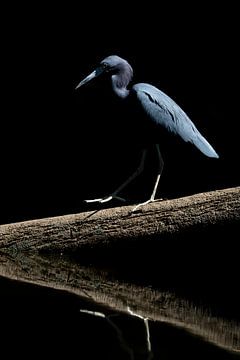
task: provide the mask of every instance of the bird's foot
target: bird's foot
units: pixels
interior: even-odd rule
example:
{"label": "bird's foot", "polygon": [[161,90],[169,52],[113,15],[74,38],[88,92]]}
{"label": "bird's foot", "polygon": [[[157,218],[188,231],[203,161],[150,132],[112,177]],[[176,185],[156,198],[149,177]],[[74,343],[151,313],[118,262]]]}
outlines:
{"label": "bird's foot", "polygon": [[95,203],[93,202],[100,203],[104,203],[110,201],[114,199],[119,200],[123,202],[127,201],[125,199],[114,194],[111,195],[107,196],[106,196],[102,198],[93,199],[87,200],[83,200],[87,203]]}
{"label": "bird's foot", "polygon": [[150,198],[150,199],[146,201],[135,206],[131,211],[131,213],[138,211],[139,209],[145,205],[149,204],[149,203],[157,201],[161,201],[163,200],[162,198],[158,199],[154,199]]}

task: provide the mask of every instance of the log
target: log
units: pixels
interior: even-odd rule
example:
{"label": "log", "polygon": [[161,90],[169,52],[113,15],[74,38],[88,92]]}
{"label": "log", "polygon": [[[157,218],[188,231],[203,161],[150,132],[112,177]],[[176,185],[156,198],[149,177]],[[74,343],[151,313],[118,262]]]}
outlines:
{"label": "log", "polygon": [[1,252],[16,251],[57,251],[62,252],[88,249],[92,250],[112,248],[119,246],[124,247],[133,246],[137,243],[147,243],[150,247],[150,239],[159,242],[167,236],[173,236],[181,234],[185,235],[189,232],[198,232],[202,230],[218,226],[239,224],[240,216],[240,187],[236,187],[197,194],[177,199],[153,202],[143,207],[137,212],[131,213],[133,206],[125,206],[85,212],[56,217],[28,221],[3,225],[0,226],[0,248]]}

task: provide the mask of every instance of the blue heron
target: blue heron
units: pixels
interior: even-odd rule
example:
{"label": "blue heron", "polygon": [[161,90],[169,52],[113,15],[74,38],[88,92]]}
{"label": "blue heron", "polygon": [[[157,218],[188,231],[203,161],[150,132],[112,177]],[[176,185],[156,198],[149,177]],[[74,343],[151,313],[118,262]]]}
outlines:
{"label": "blue heron", "polygon": [[[140,83],[133,85],[129,90],[128,86],[133,76],[133,70],[130,64],[124,59],[115,55],[107,57],[101,61],[99,66],[89,75],[80,82],[76,87],[77,89],[102,74],[106,73],[111,77],[112,89],[117,96],[123,99],[134,98],[135,104],[143,110],[150,122],[163,127],[168,131],[178,135],[186,142],[191,142],[205,155],[212,158],[218,158],[218,155],[209,143],[200,133],[196,127],[184,111],[167,95],[156,87],[146,83]],[[138,167],[130,177],[111,194],[105,197],[85,201],[89,203],[94,202],[103,203],[114,199],[125,200],[118,195],[123,188],[124,188],[144,170],[145,161],[147,149],[145,147],[142,151],[142,155],[140,163]],[[153,144],[155,145],[158,158],[158,168],[157,175],[153,190],[150,199],[137,205],[133,210],[134,211],[141,206],[154,201],[159,182],[162,172],[164,164],[158,144]]]}

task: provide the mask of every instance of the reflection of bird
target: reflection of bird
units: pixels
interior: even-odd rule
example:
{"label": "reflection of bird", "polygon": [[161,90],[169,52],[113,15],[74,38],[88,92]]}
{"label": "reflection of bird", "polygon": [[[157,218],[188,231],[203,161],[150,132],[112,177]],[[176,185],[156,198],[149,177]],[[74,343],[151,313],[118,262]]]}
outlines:
{"label": "reflection of bird", "polygon": [[[209,157],[218,158],[218,156],[214,149],[200,133],[186,114],[172,99],[160,90],[150,84],[144,83],[134,84],[130,90],[127,87],[132,78],[133,74],[132,68],[127,61],[115,55],[105,58],[95,70],[78,84],[76,89],[80,87],[96,77],[104,73],[108,73],[111,77],[113,90],[117,96],[124,99],[130,96],[134,98],[135,106],[142,108],[143,112],[148,116],[149,122],[157,125],[161,125],[171,132],[180,136],[184,141],[193,143],[202,153]],[[91,200],[86,200],[86,202],[106,202],[114,198],[125,200],[118,196],[119,192],[143,171],[145,162],[146,152],[144,148],[140,164],[136,171],[115,191],[110,195],[102,198]],[[148,203],[154,201],[158,185],[163,168],[163,160],[160,152],[159,145],[155,144],[159,162],[158,171],[157,176],[152,194],[149,200],[136,206],[134,209],[135,210],[140,206]],[[135,130],[137,134],[138,129]]]}

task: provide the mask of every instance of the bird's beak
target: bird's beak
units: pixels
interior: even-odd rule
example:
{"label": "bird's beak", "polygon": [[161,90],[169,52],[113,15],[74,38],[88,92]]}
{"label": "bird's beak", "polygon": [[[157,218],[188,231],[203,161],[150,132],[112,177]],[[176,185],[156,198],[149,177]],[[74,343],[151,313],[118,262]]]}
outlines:
{"label": "bird's beak", "polygon": [[77,89],[83,85],[87,83],[93,79],[97,77],[103,73],[103,68],[102,68],[98,67],[100,68],[95,69],[92,73],[85,78],[77,85],[75,89]]}

